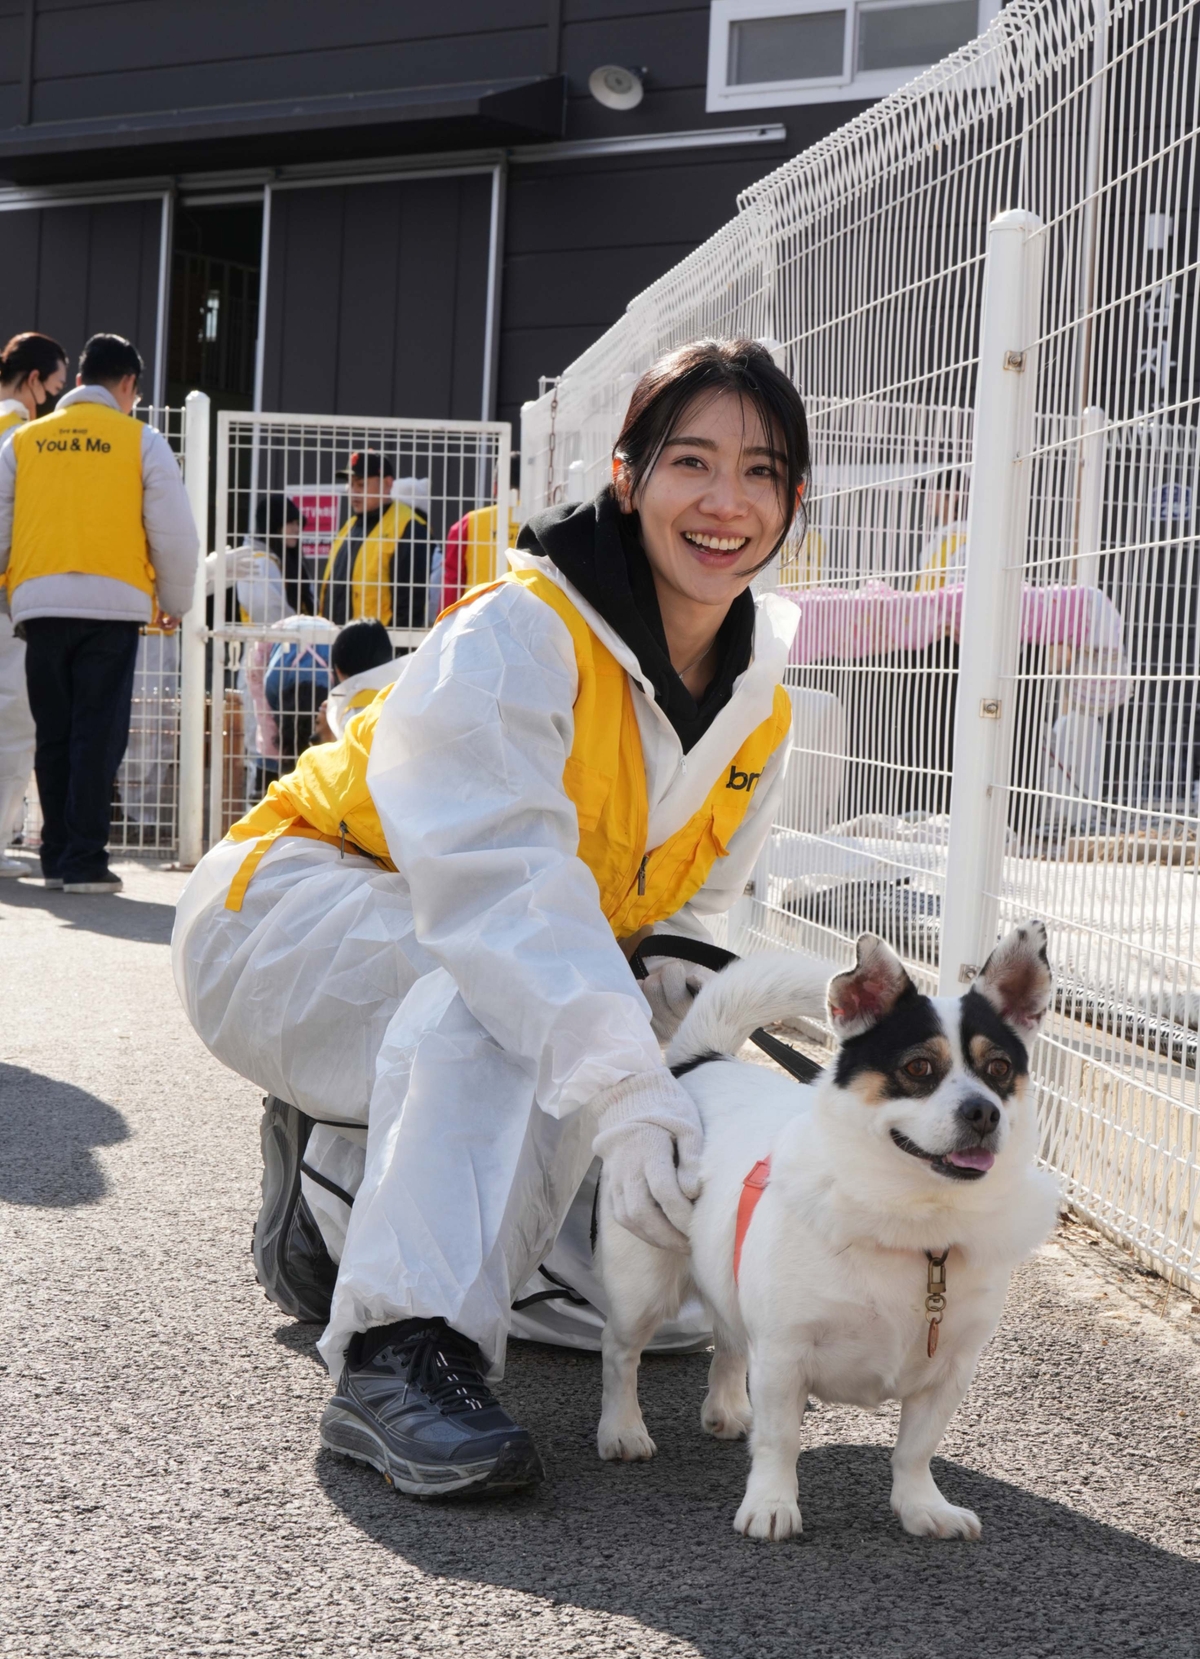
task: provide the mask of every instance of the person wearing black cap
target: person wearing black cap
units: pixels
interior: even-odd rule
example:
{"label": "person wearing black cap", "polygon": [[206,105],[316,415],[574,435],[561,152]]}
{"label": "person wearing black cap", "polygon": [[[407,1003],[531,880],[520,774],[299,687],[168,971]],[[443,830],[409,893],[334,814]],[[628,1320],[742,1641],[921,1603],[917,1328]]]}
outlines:
{"label": "person wearing black cap", "polygon": [[350,516],[338,532],[325,565],[318,594],[318,612],[340,626],[361,618],[377,618],[385,627],[424,628],[426,621],[429,551],[426,518],[407,503],[392,499],[395,471],[393,463],[375,450],[354,451],[340,476],[346,477]]}

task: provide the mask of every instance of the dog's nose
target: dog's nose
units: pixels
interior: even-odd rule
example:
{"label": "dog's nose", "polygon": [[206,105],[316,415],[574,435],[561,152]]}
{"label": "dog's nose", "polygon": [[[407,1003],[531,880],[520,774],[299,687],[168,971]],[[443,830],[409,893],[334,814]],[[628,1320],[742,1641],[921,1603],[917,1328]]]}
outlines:
{"label": "dog's nose", "polygon": [[1000,1121],[1001,1113],[1000,1107],[994,1103],[978,1097],[972,1097],[964,1101],[957,1109],[957,1115],[962,1122],[981,1136],[985,1136],[995,1130]]}

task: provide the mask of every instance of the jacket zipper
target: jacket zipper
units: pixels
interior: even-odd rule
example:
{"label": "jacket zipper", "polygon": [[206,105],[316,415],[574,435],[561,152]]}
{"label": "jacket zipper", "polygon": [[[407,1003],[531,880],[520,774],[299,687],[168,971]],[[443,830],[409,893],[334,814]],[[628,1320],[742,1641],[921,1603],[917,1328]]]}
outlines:
{"label": "jacket zipper", "polygon": [[638,870],[637,879],[637,892],[638,896],[645,896],[646,888],[646,873],[649,854],[644,855]]}

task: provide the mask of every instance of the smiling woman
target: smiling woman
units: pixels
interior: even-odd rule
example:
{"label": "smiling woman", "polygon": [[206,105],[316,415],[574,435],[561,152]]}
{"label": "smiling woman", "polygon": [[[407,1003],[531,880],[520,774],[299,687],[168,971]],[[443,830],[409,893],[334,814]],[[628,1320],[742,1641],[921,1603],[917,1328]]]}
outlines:
{"label": "smiling woman", "polygon": [[734,601],[778,551],[800,507],[810,465],[806,417],[799,396],[760,345],[706,341],[687,346],[642,377],[614,450],[614,488],[622,513],[639,513],[642,544],[650,566],[672,667],[694,697],[710,684],[719,631]]}
{"label": "smiling woman", "polygon": [[[792,715],[783,677],[798,615],[788,602],[747,590],[788,533],[808,474],[808,437],[802,400],[760,345],[741,340],[687,346],[651,370],[636,388],[614,461],[614,483],[591,502],[551,508],[524,527],[504,578],[451,606],[390,686],[336,744],[316,746],[200,864],[178,906],[175,973],[192,1021],[215,1055],[269,1091],[263,1204],[254,1246],[261,1283],[287,1312],[330,1321],[321,1348],[340,1384],[321,1427],[326,1446],[375,1465],[404,1492],[510,1491],[539,1477],[531,1440],[491,1398],[483,1373],[501,1365],[508,1332],[596,1348],[601,1327],[589,1237],[595,1154],[604,1160],[615,1216],[631,1231],[667,1250],[685,1249],[702,1139],[694,1101],[665,1065],[657,1038],[672,1031],[702,970],[660,965],[638,989],[626,956],[657,928],[705,938],[703,917],[724,912],[742,894],[779,802]],[[661,1333],[667,1347],[708,1342],[697,1307]]]}

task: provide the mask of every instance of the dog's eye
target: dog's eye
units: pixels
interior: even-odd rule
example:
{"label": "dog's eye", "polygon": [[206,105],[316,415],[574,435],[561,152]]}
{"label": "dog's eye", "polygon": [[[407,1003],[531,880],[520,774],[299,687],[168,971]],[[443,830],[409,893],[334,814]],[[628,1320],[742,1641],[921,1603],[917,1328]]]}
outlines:
{"label": "dog's eye", "polygon": [[1011,1074],[1013,1069],[1010,1060],[997,1056],[990,1059],[985,1066],[985,1075],[997,1081],[1005,1081]]}
{"label": "dog's eye", "polygon": [[926,1079],[932,1075],[934,1067],[929,1059],[919,1057],[906,1062],[902,1068],[904,1073],[910,1078],[916,1080]]}

